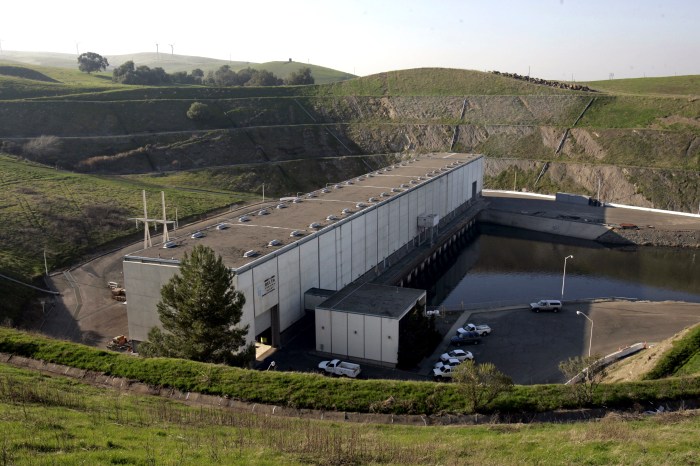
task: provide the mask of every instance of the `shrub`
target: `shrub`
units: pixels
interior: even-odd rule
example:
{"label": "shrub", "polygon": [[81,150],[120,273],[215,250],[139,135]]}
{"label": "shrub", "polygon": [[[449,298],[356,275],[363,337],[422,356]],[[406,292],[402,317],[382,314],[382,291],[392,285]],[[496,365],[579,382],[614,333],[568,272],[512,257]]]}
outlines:
{"label": "shrub", "polygon": [[206,121],[211,117],[211,113],[208,105],[200,102],[193,102],[187,112],[187,117],[194,121]]}

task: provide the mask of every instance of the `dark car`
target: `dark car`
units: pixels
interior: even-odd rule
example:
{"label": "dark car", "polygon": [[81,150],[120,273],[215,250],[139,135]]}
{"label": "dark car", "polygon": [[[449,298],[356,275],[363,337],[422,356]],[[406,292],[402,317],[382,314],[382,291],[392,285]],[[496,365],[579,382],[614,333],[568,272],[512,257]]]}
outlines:
{"label": "dark car", "polygon": [[469,331],[470,332],[465,332],[451,338],[450,343],[451,345],[458,346],[469,344],[479,344],[481,341],[481,337],[477,332]]}

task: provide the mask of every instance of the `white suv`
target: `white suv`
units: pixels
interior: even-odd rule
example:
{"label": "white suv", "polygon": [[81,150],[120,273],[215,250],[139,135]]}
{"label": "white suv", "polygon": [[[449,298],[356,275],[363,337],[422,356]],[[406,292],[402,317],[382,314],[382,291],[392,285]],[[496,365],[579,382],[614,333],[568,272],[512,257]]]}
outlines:
{"label": "white suv", "polygon": [[558,312],[562,307],[561,301],[557,300],[541,300],[536,303],[530,303],[531,310],[535,312],[546,311]]}

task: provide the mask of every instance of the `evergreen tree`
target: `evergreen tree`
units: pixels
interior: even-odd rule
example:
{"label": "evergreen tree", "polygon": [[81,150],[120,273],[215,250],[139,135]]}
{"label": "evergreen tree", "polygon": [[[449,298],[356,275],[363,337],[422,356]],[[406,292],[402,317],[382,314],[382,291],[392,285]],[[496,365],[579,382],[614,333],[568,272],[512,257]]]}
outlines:
{"label": "evergreen tree", "polygon": [[232,364],[244,362],[236,354],[245,343],[248,327],[238,327],[242,314],[245,296],[232,288],[233,272],[224,265],[221,257],[215,257],[213,249],[197,244],[189,257],[186,253],[180,265],[180,272],[161,288],[161,301],[156,305],[164,331],[156,327],[149,332],[148,341],[139,345],[139,352],[145,356],[158,356],[182,358],[206,362]]}

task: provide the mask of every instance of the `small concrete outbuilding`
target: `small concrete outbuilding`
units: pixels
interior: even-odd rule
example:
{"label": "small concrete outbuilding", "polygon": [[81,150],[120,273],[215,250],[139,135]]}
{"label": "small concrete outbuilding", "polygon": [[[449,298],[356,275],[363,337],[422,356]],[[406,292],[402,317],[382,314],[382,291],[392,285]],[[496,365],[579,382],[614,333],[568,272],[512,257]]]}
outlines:
{"label": "small concrete outbuilding", "polygon": [[398,359],[400,320],[417,307],[422,311],[426,303],[426,291],[422,290],[366,283],[356,286],[346,287],[316,307],[315,314],[316,340],[316,351],[338,357],[344,357],[390,367],[396,366]]}

